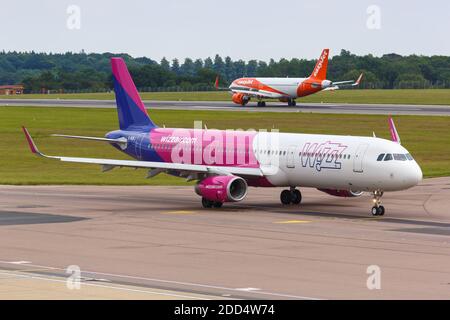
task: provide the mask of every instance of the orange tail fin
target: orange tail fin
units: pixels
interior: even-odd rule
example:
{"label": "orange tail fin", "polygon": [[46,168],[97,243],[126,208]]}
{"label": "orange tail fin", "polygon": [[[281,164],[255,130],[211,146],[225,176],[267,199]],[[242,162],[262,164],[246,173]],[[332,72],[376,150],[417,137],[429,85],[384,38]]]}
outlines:
{"label": "orange tail fin", "polygon": [[326,79],[327,69],[328,63],[329,49],[324,49],[318,61],[317,62],[315,67],[310,77],[311,78],[317,79],[324,80]]}

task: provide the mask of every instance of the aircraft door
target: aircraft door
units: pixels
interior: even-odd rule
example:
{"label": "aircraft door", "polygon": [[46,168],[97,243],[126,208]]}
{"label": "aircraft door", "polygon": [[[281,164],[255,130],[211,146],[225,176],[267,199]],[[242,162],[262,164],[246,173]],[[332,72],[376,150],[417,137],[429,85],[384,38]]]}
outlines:
{"label": "aircraft door", "polygon": [[286,164],[287,168],[295,168],[295,153],[296,147],[294,146],[290,146],[288,149],[287,157],[287,161]]}
{"label": "aircraft door", "polygon": [[358,173],[362,173],[364,171],[363,164],[364,156],[369,146],[368,144],[360,144],[358,147],[354,156],[353,165],[353,171]]}

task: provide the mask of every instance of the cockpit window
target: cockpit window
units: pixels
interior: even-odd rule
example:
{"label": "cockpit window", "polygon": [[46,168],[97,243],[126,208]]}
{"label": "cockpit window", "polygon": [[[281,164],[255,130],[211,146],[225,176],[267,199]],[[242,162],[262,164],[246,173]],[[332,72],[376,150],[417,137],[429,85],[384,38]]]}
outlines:
{"label": "cockpit window", "polygon": [[406,158],[411,161],[412,160],[414,160],[412,156],[410,156],[412,155],[408,153],[407,155],[406,153]]}
{"label": "cockpit window", "polygon": [[394,155],[394,160],[403,161],[407,161],[407,158],[405,154],[394,154],[393,157]]}
{"label": "cockpit window", "polygon": [[384,153],[382,154],[380,154],[377,159],[377,161],[382,161],[385,155]]}
{"label": "cockpit window", "polygon": [[385,159],[384,157],[384,161],[388,161],[393,160],[393,158],[392,154],[386,154]]}

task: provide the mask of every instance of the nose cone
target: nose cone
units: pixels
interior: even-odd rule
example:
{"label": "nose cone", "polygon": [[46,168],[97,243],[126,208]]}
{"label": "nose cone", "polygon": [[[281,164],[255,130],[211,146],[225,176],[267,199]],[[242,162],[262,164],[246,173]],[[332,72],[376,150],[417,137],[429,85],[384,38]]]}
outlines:
{"label": "nose cone", "polygon": [[422,171],[418,164],[416,162],[412,162],[411,161],[409,171],[408,169],[407,183],[409,186],[410,187],[416,186],[418,183],[422,181],[423,175]]}
{"label": "nose cone", "polygon": [[423,178],[423,174],[421,169],[419,165],[416,164],[416,177],[417,181],[416,185],[417,184],[421,182]]}

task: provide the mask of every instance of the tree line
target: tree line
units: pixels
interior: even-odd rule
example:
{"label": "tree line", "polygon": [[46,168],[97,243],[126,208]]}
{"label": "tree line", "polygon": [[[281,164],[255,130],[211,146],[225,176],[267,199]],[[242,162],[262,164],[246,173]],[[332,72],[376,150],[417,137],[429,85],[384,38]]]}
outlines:
{"label": "tree line", "polygon": [[[69,52],[61,54],[26,52],[4,52],[0,53],[0,84],[24,84],[26,92],[39,92],[49,90],[69,92],[76,91],[96,91],[109,90],[113,87],[109,59],[114,56],[120,56],[126,61],[137,87],[150,91],[160,89],[181,88],[195,90],[211,90],[216,76],[220,75],[221,85],[227,85],[234,79],[242,76],[296,77],[308,76],[313,69],[316,61],[312,59],[285,59],[265,61],[249,60],[233,60],[228,56],[224,58],[218,55],[204,59],[185,58],[181,63],[177,58],[169,61],[165,58],[158,62],[146,57],[134,58],[127,54],[99,53],[86,54],[85,52],[75,53]],[[328,69],[328,78],[332,80],[354,80],[362,72],[366,75],[362,87],[391,89],[395,88],[450,87],[450,56],[429,56],[388,54],[378,57],[372,55],[358,56],[346,50],[342,50],[339,55],[330,58]]]}

